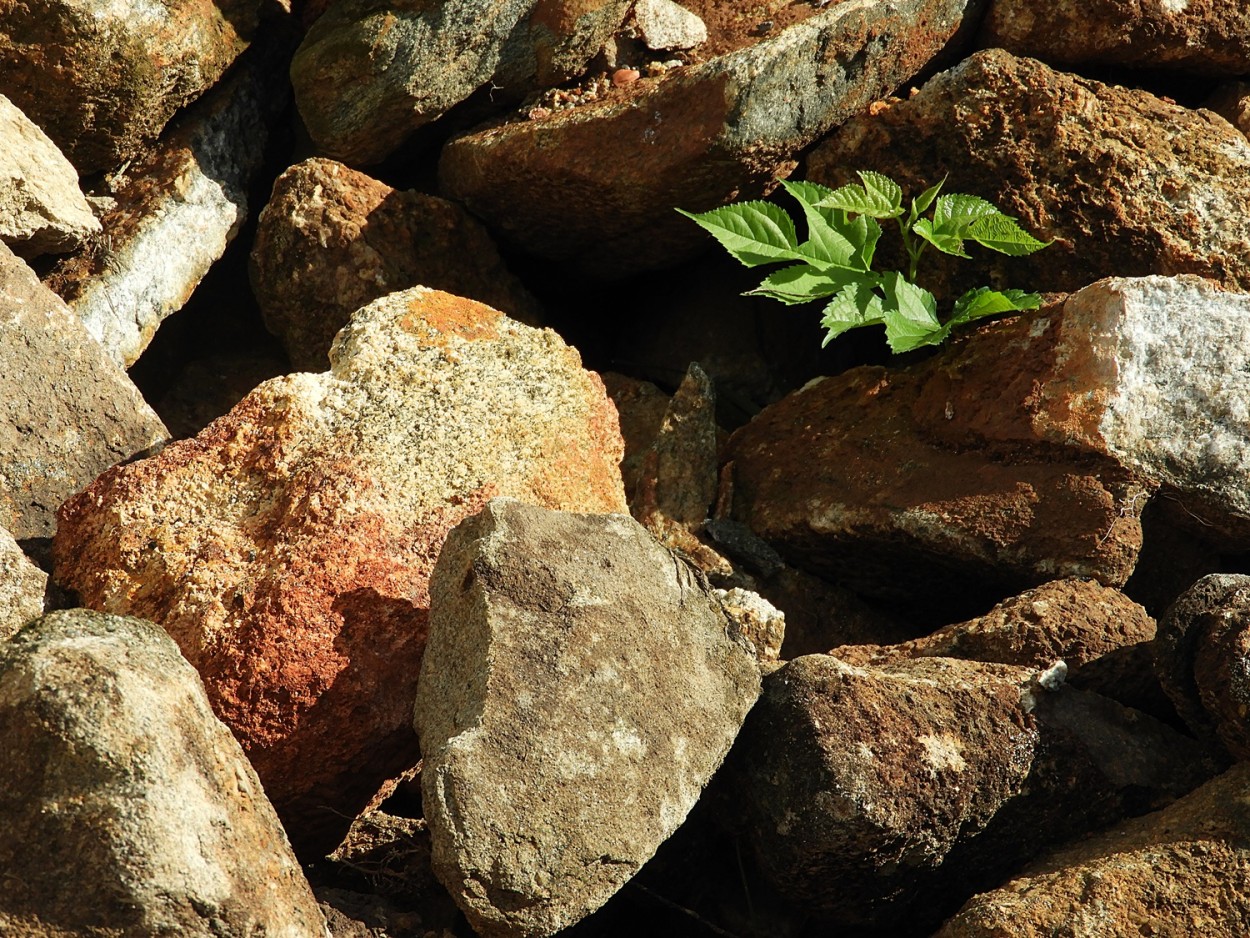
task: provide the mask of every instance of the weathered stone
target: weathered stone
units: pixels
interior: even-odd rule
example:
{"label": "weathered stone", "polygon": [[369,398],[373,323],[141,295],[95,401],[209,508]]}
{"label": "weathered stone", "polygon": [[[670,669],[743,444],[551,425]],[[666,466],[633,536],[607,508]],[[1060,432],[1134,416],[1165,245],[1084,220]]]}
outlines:
{"label": "weathered stone", "polygon": [[0,238],[18,254],[28,256],[72,250],[101,229],[78,185],[77,173],[48,137],[2,94],[0,94]]}
{"label": "weathered stone", "polygon": [[631,500],[631,514],[633,510],[632,500],[637,487],[643,461],[655,440],[668,407],[670,397],[653,383],[614,372],[604,372],[601,376],[608,394],[618,411],[624,447],[624,455],[621,468],[625,491]]}
{"label": "weathered stone", "polygon": [[0,642],[10,637],[30,621],[42,615],[44,611],[44,597],[47,584],[47,575],[28,559],[10,533],[0,526]]}
{"label": "weathered stone", "polygon": [[929,635],[896,645],[848,645],[832,649],[828,653],[856,666],[879,665],[908,658],[938,656],[1000,663],[1043,669],[1060,659],[1066,663],[1069,683],[1130,704],[1148,695],[1155,680],[1149,657],[1149,643],[1155,638],[1156,624],[1143,608],[1115,589],[1084,579],[1056,580],[1001,602],[983,616],[943,627]]}
{"label": "weathered stone", "polygon": [[404,0],[346,0],[333,5],[311,26],[292,63],[291,75],[300,114],[320,151],[354,165],[377,163],[398,147],[410,133],[439,116],[488,82],[510,97],[518,98],[531,88],[559,83],[577,73],[623,20],[630,4],[625,0],[455,0],[434,4]]}
{"label": "weathered stone", "polygon": [[436,871],[479,933],[488,936],[548,936],[596,909],[621,887],[681,823],[728,750],[759,690],[759,668],[751,651],[731,638],[725,613],[690,568],[661,547],[632,518],[549,512],[497,499],[450,534],[432,579],[431,634],[414,710],[423,756],[422,788]]}
{"label": "weathered stone", "polygon": [[173,124],[152,153],[128,170],[130,176],[116,187],[116,205],[102,217],[106,234],[95,251],[67,260],[47,281],[77,313],[92,334],[118,363],[130,368],[148,345],[161,322],[182,308],[211,266],[220,258],[248,215],[248,190],[264,159],[271,124],[287,100],[275,80],[277,63],[269,57],[249,56],[229,78]]}
{"label": "weathered stone", "polygon": [[334,336],[356,309],[385,294],[419,285],[478,300],[530,325],[538,324],[542,314],[535,300],[507,270],[487,232],[458,205],[413,191],[399,191],[334,161],[314,158],[290,167],[276,180],[270,201],[261,213],[251,257],[251,280],[268,329],[280,338],[296,370],[322,371]]}
{"label": "weathered stone", "polygon": [[672,0],[638,0],[633,9],[634,24],[647,48],[658,51],[690,49],[707,41],[708,37],[707,27],[699,16]]}
{"label": "weathered stone", "polygon": [[1202,105],[1208,109],[1213,111],[1223,117],[1236,127],[1246,136],[1250,138],[1250,82],[1241,81],[1228,83],[1219,87]]}
{"label": "weathered stone", "polygon": [[773,37],[690,68],[676,68],[629,84],[592,103],[532,119],[516,119],[453,139],[442,151],[439,177],[446,190],[502,237],[530,253],[599,274],[614,275],[672,265],[707,245],[701,230],[671,210],[676,205],[695,212],[768,191],[794,168],[796,154],[841,122],[919,72],[955,34],[975,0],[852,0],[833,5]]}
{"label": "weathered stone", "polygon": [[240,938],[260,934],[306,938],[328,936],[322,915],[257,776],[229,731],[213,714],[199,678],[163,630],[142,620],[77,610],[49,614],[0,647],[0,822],[6,834],[0,843],[0,865],[7,873],[0,899],[0,933],[13,936],[124,935],[140,938],[173,935]]}
{"label": "weathered stone", "polygon": [[[933,78],[913,98],[885,103],[848,122],[810,154],[807,177],[812,181],[837,186],[853,177],[854,170],[869,167],[891,176],[914,195],[945,177],[945,191],[971,193],[990,200],[1032,232],[1055,243],[1028,257],[1008,257],[975,249],[975,264],[929,251],[921,265],[922,278],[929,290],[953,298],[966,289],[986,284],[1042,291],[1075,291],[1102,277],[1194,273],[1250,290],[1250,198],[1242,181],[1250,174],[1250,142],[1225,121],[1208,111],[1186,109],[1147,93],[1057,72],[1037,60],[1017,58],[1001,50],[986,50]],[[893,260],[883,250],[879,259],[886,270]]]}
{"label": "weathered stone", "polygon": [[1250,8],[1238,3],[1180,0],[1141,3],[1136,0],[1071,0],[1042,4],[1024,0],[992,0],[982,30],[981,42],[986,46],[1003,48],[1014,54],[1039,59],[1053,65],[1170,69],[1203,76],[1230,77],[1250,73]]}
{"label": "weathered stone", "polygon": [[761,869],[779,890],[835,927],[871,926],[884,934],[926,934],[972,892],[1000,881],[1002,874],[1043,850],[1129,813],[1146,811],[1197,786],[1216,770],[1200,746],[1164,725],[1094,694],[1052,685],[1044,671],[938,657],[898,661],[879,668],[855,668],[827,655],[797,658],[764,679],[764,693],[746,723],[728,764]]}
{"label": "weathered stone", "polygon": [[154,406],[175,439],[194,436],[214,420],[228,412],[251,391],[264,381],[287,373],[290,369],[289,363],[277,348],[269,352],[227,350],[188,362]]}
{"label": "weathered stone", "polygon": [[55,544],[56,576],[94,608],[142,615],[165,626],[203,677],[216,710],[240,738],[302,855],[319,856],[336,845],[358,811],[382,782],[417,761],[410,709],[427,628],[428,578],[447,531],[498,493],[546,506],[593,511],[624,510],[619,470],[621,447],[615,413],[598,380],[554,333],[521,325],[480,304],[420,287],[381,298],[358,312],[336,341],[328,374],[293,374],[266,382],[194,439],[175,442],[156,457],[110,471],[63,509]]}
{"label": "weathered stone", "polygon": [[1006,595],[1062,576],[1092,577],[1109,585],[1122,585],[1131,572],[1142,539],[1137,516],[1147,490],[1110,458],[1056,447],[1033,432],[1027,417],[1039,359],[1016,351],[1029,343],[1033,322],[1021,319],[994,325],[919,366],[896,372],[869,365],[814,383],[766,409],[731,438],[724,457],[733,465],[733,515],[771,543],[794,565],[932,620],[966,615]]}
{"label": "weathered stone", "polygon": [[1250,805],[1244,795],[1250,785],[1250,764],[1242,763],[1159,812],[1129,821],[1112,830],[1061,849],[1004,886],[973,898],[938,933],[937,938],[1049,938],[1056,935],[1091,938],[1113,935],[1150,935],[1173,936],[1245,934],[1250,926]]}
{"label": "weathered stone", "polygon": [[78,319],[55,294],[43,287],[31,269],[0,243],[0,524],[19,540],[51,536],[55,527],[55,512],[62,502],[111,466],[161,444],[168,437],[164,427],[125,374],[94,341]]}
{"label": "weathered stone", "polygon": [[120,165],[158,135],[172,114],[213,85],[249,42],[258,23],[259,3],[254,0],[156,0],[152,3],[133,0],[104,4],[74,0],[57,0],[38,4],[9,3],[0,8],[0,91],[46,132],[82,175]]}

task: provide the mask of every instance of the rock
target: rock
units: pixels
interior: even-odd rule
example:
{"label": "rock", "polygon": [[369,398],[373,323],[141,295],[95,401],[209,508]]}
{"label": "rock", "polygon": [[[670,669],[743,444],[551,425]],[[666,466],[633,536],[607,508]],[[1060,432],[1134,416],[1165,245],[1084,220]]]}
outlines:
{"label": "rock", "polygon": [[1162,724],[1087,692],[1055,687],[1046,671],[936,657],[897,661],[878,668],[857,668],[826,655],[798,657],[765,678],[763,693],[727,763],[757,860],[774,886],[833,930],[872,926],[881,934],[926,935],[970,893],[1000,881],[1002,874],[1049,847],[1134,811],[1139,813],[1179,796],[1209,778],[1215,767],[1199,746]]}
{"label": "rock", "polygon": [[274,92],[278,61],[249,54],[229,78],[177,120],[149,156],[130,167],[127,181],[117,186],[115,207],[103,216],[105,235],[96,251],[69,260],[48,278],[48,283],[61,295],[118,363],[130,368],[146,348],[162,321],[182,308],[211,266],[220,258],[248,216],[248,191],[263,163],[273,121],[287,102],[281,90]]}
{"label": "rock", "polygon": [[496,500],[450,534],[432,578],[430,636],[413,715],[423,754],[422,793],[433,844],[433,868],[480,935],[547,936],[593,912],[618,890],[680,825],[726,754],[759,691],[760,669],[749,646],[730,637],[730,621],[700,578],[627,515],[595,516],[545,511],[510,500]]}
{"label": "rock", "polygon": [[154,405],[175,440],[194,436],[215,419],[225,414],[263,381],[285,374],[291,369],[289,363],[276,348],[268,354],[264,351],[224,351],[191,360]]}
{"label": "rock", "polygon": [[52,536],[56,511],[65,499],[79,491],[106,468],[160,445],[167,439],[167,431],[122,370],[99,347],[76,317],[55,294],[43,287],[31,269],[0,244],[0,524],[19,540]]}
{"label": "rock", "polygon": [[44,613],[44,598],[47,585],[47,575],[28,559],[10,533],[0,527],[0,644],[13,635],[26,624]]}
{"label": "rock", "polygon": [[[1060,577],[1091,577],[1110,586],[1122,585],[1132,571],[1142,538],[1137,517],[1149,490],[1108,457],[1057,447],[1029,427],[1030,392],[1046,383],[1032,369],[1048,359],[1019,352],[1042,321],[1019,319],[994,325],[915,368],[891,371],[870,365],[815,382],[766,409],[732,436],[723,457],[731,464],[733,516],[771,543],[790,563],[928,621],[966,617],[1015,592]],[[1058,411],[1068,381],[1055,381]],[[1029,374],[1016,380],[1013,367]]]}
{"label": "rock", "polygon": [[1242,763],[1161,811],[1126,822],[1107,832],[1059,850],[1002,887],[972,898],[941,930],[935,938],[988,938],[1009,935],[1019,938],[1041,938],[1058,934],[1082,938],[1110,935],[1239,935],[1250,925],[1250,897],[1245,886],[1250,879],[1250,815],[1244,793],[1250,784],[1250,764]]}
{"label": "rock", "polygon": [[631,500],[637,489],[642,463],[655,440],[668,407],[670,397],[652,382],[634,378],[615,372],[603,372],[601,376],[606,389],[618,412],[625,453],[621,468],[625,491]]}
{"label": "rock", "polygon": [[949,657],[1045,669],[1058,659],[1066,663],[1069,683],[1135,706],[1139,700],[1151,698],[1155,680],[1148,647],[1156,635],[1156,624],[1143,608],[1117,590],[1088,580],[1068,579],[1049,582],[1003,601],[982,617],[942,627],[931,634],[896,645],[848,645],[831,649],[829,654],[860,667],[919,657]]}
{"label": "rock", "polygon": [[618,468],[621,446],[614,412],[598,380],[554,333],[521,325],[480,304],[420,287],[383,297],[359,311],[335,342],[329,373],[288,375],[264,383],[194,439],[175,442],[158,456],[108,472],[63,509],[55,545],[57,581],[76,589],[87,606],[142,615],[166,627],[204,679],[214,708],[242,741],[301,856],[319,857],[334,847],[379,784],[417,761],[410,710],[428,625],[428,577],[447,531],[498,493],[554,508],[620,512],[625,506]]}
{"label": "rock", "polygon": [[1234,755],[1244,760],[1250,753],[1250,725],[1246,720],[1247,668],[1250,663],[1250,576],[1235,574],[1213,574],[1202,578],[1180,597],[1160,619],[1158,633],[1153,646],[1155,667],[1162,687],[1186,725],[1199,738],[1219,741]]}
{"label": "rock", "polygon": [[1155,3],[1126,3],[1121,0],[1095,0],[1080,5],[1060,4],[1039,5],[1025,0],[993,0],[989,7],[980,40],[984,46],[1004,49],[1016,55],[1035,58],[1057,66],[1122,66],[1130,68],[1175,70],[1202,76],[1231,77],[1250,73],[1250,9],[1238,4],[1194,3],[1184,0]]}
{"label": "rock", "polygon": [[82,175],[115,167],[137,154],[143,145],[156,138],[172,115],[213,85],[248,44],[259,22],[257,0],[220,0],[214,4],[190,0],[161,0],[149,4],[131,0],[103,5],[65,0],[53,0],[38,5],[6,4],[0,12],[0,91],[45,131]]}
{"label": "rock", "polygon": [[488,82],[511,97],[521,97],[528,89],[562,82],[580,70],[622,21],[629,7],[627,0],[508,0],[501,2],[458,0],[434,4],[346,0],[330,7],[310,28],[292,63],[291,74],[299,113],[320,152],[350,164],[376,164],[396,149],[414,130],[435,119]]}
{"label": "rock", "polygon": [[[869,167],[892,177],[914,195],[946,176],[945,191],[980,195],[1019,219],[1024,228],[1055,243],[1031,256],[1012,258],[977,250],[974,264],[929,252],[920,267],[926,287],[952,299],[965,289],[986,284],[1040,291],[1076,291],[1102,277],[1192,273],[1250,290],[1250,215],[1246,214],[1243,180],[1250,171],[1250,142],[1225,121],[1207,111],[1186,109],[1142,91],[1109,85],[1054,70],[1036,60],[1017,58],[1001,50],[986,50],[933,78],[913,98],[883,104],[849,121],[810,154],[807,179],[836,187],[853,176],[854,169]],[[878,259],[883,270],[898,263],[882,250]]]}
{"label": "rock", "polygon": [[699,228],[672,210],[675,205],[695,212],[766,192],[794,168],[796,154],[832,128],[919,72],[958,31],[970,0],[888,0],[877,3],[837,3],[770,38],[695,66],[673,69],[615,90],[592,103],[528,120],[519,118],[454,138],[443,149],[439,170],[442,186],[498,235],[527,252],[594,274],[616,276],[673,265],[707,246]]}
{"label": "rock", "polygon": [[699,16],[672,0],[639,0],[634,4],[633,14],[635,25],[645,45],[652,50],[661,51],[690,49],[707,41],[708,37],[707,27]]}
{"label": "rock", "polygon": [[1246,136],[1250,138],[1250,81],[1228,82],[1216,89],[1202,105],[1223,117],[1236,127]]}
{"label": "rock", "polygon": [[0,647],[0,734],[7,754],[0,762],[0,863],[7,875],[0,901],[0,932],[9,935],[240,936],[262,934],[317,938],[329,936],[315,900],[256,775],[229,730],[214,717],[199,678],[164,631],[142,620],[78,610],[48,614]]}
{"label": "rock", "polygon": [[280,338],[296,370],[322,371],[333,339],[355,310],[385,294],[419,285],[475,299],[529,324],[538,324],[542,318],[538,303],[508,271],[485,230],[456,204],[414,191],[399,191],[334,161],[314,158],[289,167],[275,182],[272,196],[261,215],[251,255],[251,281],[268,329]]}
{"label": "rock", "polygon": [[71,251],[101,229],[78,185],[77,172],[46,135],[4,96],[0,94],[0,202],[0,239],[22,256]]}
{"label": "rock", "polygon": [[762,664],[768,665],[779,661],[781,648],[785,637],[785,616],[782,612],[757,593],[741,588],[717,589],[713,591],[729,621],[729,632],[731,637],[748,644]]}

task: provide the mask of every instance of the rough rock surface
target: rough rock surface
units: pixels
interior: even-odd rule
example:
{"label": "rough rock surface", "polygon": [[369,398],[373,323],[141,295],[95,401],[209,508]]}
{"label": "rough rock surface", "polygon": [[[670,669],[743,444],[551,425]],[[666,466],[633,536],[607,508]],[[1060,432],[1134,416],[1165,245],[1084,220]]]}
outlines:
{"label": "rough rock surface", "polygon": [[537,325],[542,315],[536,301],[507,270],[487,232],[458,205],[414,191],[399,191],[334,161],[314,157],[288,168],[275,182],[271,199],[262,212],[251,255],[251,280],[268,329],[280,338],[296,370],[322,371],[333,339],[356,309],[387,293],[419,285],[478,300],[530,325]]}
{"label": "rough rock surface", "polygon": [[1105,67],[1111,65],[1150,69],[1174,69],[1197,75],[1233,77],[1250,73],[1250,9],[1243,4],[1204,0],[1163,0],[1151,4],[1132,0],[1069,0],[1040,4],[1026,0],[992,0],[982,29],[981,42],[986,46],[1003,48],[1014,54],[1040,59],[1052,65]]}
{"label": "rough rock surface", "polygon": [[970,193],[990,200],[1033,232],[1056,243],[1032,256],[1012,258],[979,250],[975,264],[929,252],[920,267],[927,287],[952,298],[968,288],[988,284],[1042,291],[1075,291],[1102,277],[1194,273],[1250,290],[1250,195],[1242,182],[1250,171],[1250,140],[1210,111],[1188,109],[1149,94],[1058,72],[1035,60],[1019,58],[1001,50],[987,50],[930,80],[913,98],[887,103],[849,121],[809,156],[807,179],[838,186],[859,168],[870,167],[894,178],[913,195],[947,176],[946,191]]}
{"label": "rough rock surface", "polygon": [[0,735],[5,749],[0,764],[0,868],[5,869],[5,886],[0,895],[0,933],[17,936],[58,935],[196,936],[206,938],[264,935],[304,938],[328,936],[321,913],[260,782],[230,731],[215,718],[198,677],[163,630],[143,620],[76,610],[49,614],[0,647]]}
{"label": "rough rock surface", "polygon": [[793,169],[795,154],[841,122],[918,73],[956,32],[972,3],[967,0],[845,0],[771,37],[699,65],[641,79],[595,102],[534,119],[509,121],[451,140],[443,151],[439,169],[442,186],[499,235],[534,255],[613,275],[668,266],[706,246],[700,230],[672,210],[674,205],[699,212],[733,199],[758,196]]}
{"label": "rough rock surface", "polygon": [[935,938],[1050,938],[1057,935],[1085,938],[1119,935],[1189,936],[1194,935],[1243,935],[1250,931],[1250,807],[1244,794],[1250,785],[1250,764],[1242,763],[1161,811],[1127,822],[1109,831],[1058,851],[1006,885],[973,898],[941,930]]}
{"label": "rough rock surface", "polygon": [[21,256],[27,256],[71,250],[101,229],[78,185],[78,173],[46,135],[4,96],[0,93],[0,239]]}
{"label": "rough rock surface", "polygon": [[270,57],[248,56],[231,76],[177,120],[151,153],[130,168],[124,184],[118,181],[115,206],[102,217],[106,235],[93,251],[68,260],[47,281],[67,302],[114,359],[127,368],[136,362],[162,322],[184,306],[202,279],[231,243],[248,215],[249,188],[264,159],[272,121],[282,110],[288,97],[275,91],[276,63]]}
{"label": "rough rock surface", "polygon": [[578,355],[551,332],[525,327],[480,304],[420,287],[381,298],[358,312],[332,349],[330,373],[291,375],[266,382],[195,438],[170,444],[159,456],[108,472],[63,509],[55,545],[57,578],[92,608],[139,615],[164,625],[202,675],[216,711],[240,738],[301,854],[317,857],[335,846],[357,812],[383,782],[417,760],[410,709],[426,635],[429,574],[448,530],[498,493],[549,507],[590,511],[623,511],[617,417],[596,376],[582,370]]}
{"label": "rough rock surface", "polygon": [[92,339],[80,321],[57,296],[42,285],[32,270],[0,243],[0,524],[19,540],[51,536],[55,527],[55,512],[62,502],[111,466],[163,443],[168,436],[163,425],[125,374]]}
{"label": "rough rock surface", "polygon": [[730,638],[726,615],[693,570],[660,546],[630,517],[548,512],[509,500],[496,500],[450,535],[432,579],[430,640],[416,700],[415,723],[423,751],[422,788],[436,871],[479,933],[488,936],[545,936],[569,925],[600,906],[624,884],[682,822],[725,755],[759,692],[760,672],[751,650]]}
{"label": "rough rock surface", "polygon": [[833,926],[869,926],[896,935],[925,935],[965,897],[1046,848],[1130,813],[1148,810],[1196,787],[1216,770],[1198,745],[1162,724],[1098,696],[1067,687],[1053,693],[1036,670],[938,657],[899,661],[877,668],[856,668],[828,655],[797,658],[765,678],[763,695],[745,725],[729,764],[760,867],[780,891]]}
{"label": "rough rock surface", "polygon": [[105,4],[76,0],[55,0],[37,4],[9,3],[0,8],[0,91],[41,127],[83,175],[119,165],[156,136],[176,111],[211,87],[246,46],[256,28],[260,4],[254,0],[153,0],[125,0]]}
{"label": "rough rock surface", "polygon": [[1240,130],[1245,136],[1250,137],[1250,82],[1240,81],[1228,83],[1219,87],[1202,105],[1219,114]]}
{"label": "rough rock surface", "polygon": [[699,45],[708,40],[708,31],[705,23],[694,13],[672,0],[639,0],[633,5],[632,16],[640,38],[651,50],[675,50],[688,49]]}
{"label": "rough rock surface", "polygon": [[658,434],[669,404],[670,396],[653,383],[613,372],[605,372],[601,375],[606,389],[618,412],[625,453],[621,467],[625,491],[632,501],[640,475],[642,464]]}
{"label": "rough rock surface", "polygon": [[437,4],[367,0],[346,0],[330,7],[310,28],[292,63],[291,74],[300,115],[322,153],[350,164],[373,164],[385,158],[413,131],[436,118],[488,82],[511,97],[537,85],[556,84],[574,75],[599,49],[624,18],[630,4],[624,0],[451,0]]}
{"label": "rough rock surface", "polygon": [[0,528],[0,642],[12,636],[27,623],[43,614],[47,575],[30,561],[7,530]]}
{"label": "rough rock surface", "polygon": [[1048,583],[1005,600],[981,617],[945,626],[926,636],[896,645],[846,645],[832,649],[828,653],[856,666],[879,665],[910,657],[951,657],[1045,669],[1058,660],[1066,662],[1068,683],[1133,705],[1149,693],[1154,674],[1148,649],[1156,634],[1156,623],[1145,610],[1118,590],[1088,580],[1068,579]]}

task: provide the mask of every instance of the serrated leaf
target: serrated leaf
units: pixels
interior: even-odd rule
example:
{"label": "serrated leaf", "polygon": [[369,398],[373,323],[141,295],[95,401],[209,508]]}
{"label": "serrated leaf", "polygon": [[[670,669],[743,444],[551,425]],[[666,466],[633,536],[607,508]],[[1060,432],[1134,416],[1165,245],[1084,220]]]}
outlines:
{"label": "serrated leaf", "polygon": [[831,195],[835,191],[826,186],[807,181],[784,180],[782,184],[786,191],[802,204],[810,205],[814,207],[824,199]]}
{"label": "serrated leaf", "polygon": [[798,251],[797,235],[793,220],[782,208],[759,200],[728,205],[696,215],[677,208],[680,213],[691,219],[713,235],[735,258],[748,267],[752,267],[784,260],[803,260]]}
{"label": "serrated leaf", "polygon": [[852,272],[833,271],[828,272],[817,269],[808,264],[796,264],[773,272],[757,287],[743,295],[760,295],[779,300],[788,305],[797,305],[836,294],[857,276]]}
{"label": "serrated leaf", "polygon": [[986,287],[982,287],[969,291],[957,299],[954,305],[954,313],[949,325],[955,325],[992,315],[1039,308],[1041,299],[1038,294],[1018,290],[996,291]]}
{"label": "serrated leaf", "polygon": [[901,205],[902,193],[897,184],[882,174],[860,171],[859,175],[864,184],[848,184],[835,189],[815,204],[819,208],[831,208],[875,218],[895,218],[902,212]]}
{"label": "serrated leaf", "polygon": [[883,233],[880,225],[873,217],[861,215],[847,223],[848,233],[848,238],[857,245],[857,254],[853,261],[852,266],[856,266],[865,271],[870,271],[877,245]]}
{"label": "serrated leaf", "polygon": [[926,241],[946,254],[965,258],[969,257],[963,246],[964,239],[954,234],[935,231],[933,224],[929,219],[921,218],[914,223],[912,231]]}
{"label": "serrated leaf", "polygon": [[911,217],[916,218],[929,209],[933,202],[937,197],[945,183],[947,177],[944,176],[943,179],[933,186],[927,189],[912,201],[911,208]]}
{"label": "serrated leaf", "polygon": [[827,345],[835,337],[851,329],[882,322],[884,314],[882,299],[876,292],[872,283],[864,280],[846,285],[826,306],[820,323],[827,331],[821,346]]}
{"label": "serrated leaf", "polygon": [[980,244],[997,252],[1012,256],[1021,256],[1031,254],[1047,246],[1051,242],[1043,242],[1022,229],[1014,218],[997,212],[997,214],[977,219],[968,230],[968,237]]}
{"label": "serrated leaf", "polygon": [[889,272],[882,277],[882,288],[885,294],[884,319],[887,340],[892,351],[896,353],[908,351],[922,346],[940,343],[947,333],[938,319],[936,313],[937,305],[935,297],[928,291],[911,282],[897,272]]}
{"label": "serrated leaf", "polygon": [[934,204],[933,213],[933,230],[938,234],[965,237],[970,226],[979,219],[993,215],[1001,215],[998,209],[991,203],[976,196],[964,194],[948,194],[939,197]]}

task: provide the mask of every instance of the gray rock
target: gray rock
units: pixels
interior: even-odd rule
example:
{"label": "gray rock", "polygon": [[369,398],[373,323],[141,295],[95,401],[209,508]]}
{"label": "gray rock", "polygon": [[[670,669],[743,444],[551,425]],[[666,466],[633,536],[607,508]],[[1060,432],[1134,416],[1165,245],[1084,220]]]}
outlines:
{"label": "gray rock", "polygon": [[328,934],[314,898],[257,777],[229,730],[214,716],[197,675],[162,629],[141,620],[79,610],[49,614],[0,647],[0,737],[5,745],[0,763],[0,864],[7,878],[0,900],[0,932],[9,935],[103,935],[247,938],[260,934],[290,938],[320,938]]}
{"label": "gray rock", "polygon": [[833,927],[870,927],[887,933],[925,934],[972,892],[1001,881],[1002,874],[1049,847],[1131,813],[1142,813],[1193,789],[1219,768],[1200,746],[1161,723],[1087,692],[1057,686],[1050,672],[939,657],[899,661],[877,668],[856,668],[828,655],[796,658],[764,679],[764,692],[726,766],[761,868],[777,889]]}
{"label": "gray rock", "polygon": [[[880,106],[847,122],[808,156],[807,179],[834,187],[854,178],[854,170],[868,167],[891,176],[914,196],[946,176],[945,192],[971,193],[990,200],[1053,245],[1028,257],[1006,257],[974,248],[975,263],[930,251],[920,265],[925,286],[951,300],[967,289],[984,285],[1040,291],[1076,291],[1103,277],[1196,274],[1250,290],[1250,214],[1246,210],[1244,179],[1250,174],[1250,141],[1226,121],[1209,111],[1188,109],[1140,90],[1106,84],[1054,70],[1037,60],[1014,57],[999,48],[975,54],[927,82],[916,95]],[[900,261],[883,240],[878,266],[888,270]]]}
{"label": "gray rock", "polygon": [[508,500],[496,500],[449,535],[431,583],[431,628],[416,699],[415,722],[423,753],[422,789],[436,872],[480,934],[491,936],[546,936],[584,917],[618,890],[681,823],[728,750],[759,691],[760,671],[752,652],[729,637],[725,613],[691,569],[660,546],[628,515],[593,516],[542,511]]}
{"label": "gray rock", "polygon": [[1127,3],[1122,0],[1069,0],[1041,4],[1026,0],[992,0],[982,29],[981,44],[1062,66],[1120,66],[1143,69],[1164,69],[1205,76],[1232,77],[1250,73],[1250,8],[1238,3],[1162,0],[1150,3]]}
{"label": "gray rock", "polygon": [[56,143],[82,175],[116,167],[154,139],[174,113],[213,85],[249,42],[258,25],[260,4],[255,0],[221,0],[212,4],[193,0],[121,0],[111,3],[83,3],[76,0],[54,0],[37,4],[8,3],[0,7],[0,93],[5,94]]}
{"label": "gray rock", "polygon": [[666,266],[693,255],[707,244],[699,228],[672,210],[675,205],[695,212],[765,192],[794,168],[797,153],[841,122],[920,72],[955,34],[979,0],[851,0],[833,5],[774,36],[692,67],[671,69],[658,78],[643,78],[591,104],[488,127],[450,141],[441,154],[441,185],[501,237],[531,253],[599,274],[620,274]]}
{"label": "gray rock", "polygon": [[26,264],[0,244],[0,523],[17,539],[51,536],[56,526],[55,513],[63,501],[84,487],[106,468],[165,442],[168,432],[128,378],[91,337],[81,322],[55,294],[45,288]]}
{"label": "gray rock", "polygon": [[355,165],[376,163],[387,156],[413,131],[436,118],[488,82],[508,96],[518,98],[535,85],[556,84],[572,76],[594,55],[623,19],[629,7],[627,0],[505,0],[501,2],[458,0],[433,4],[398,0],[345,0],[332,6],[311,26],[290,67],[297,105],[308,130],[322,153]]}
{"label": "gray rock", "polygon": [[634,22],[641,38],[649,49],[658,51],[690,49],[707,41],[708,35],[707,27],[699,16],[672,0],[638,0],[633,9]]}
{"label": "gray rock", "polygon": [[0,528],[0,641],[9,638],[29,622],[43,614],[47,575],[30,561],[7,530]]}
{"label": "gray rock", "polygon": [[1250,812],[1245,794],[1250,785],[1250,764],[1242,763],[1159,812],[1123,823],[1111,830],[1062,848],[999,888],[972,898],[937,934],[936,938],[1051,938],[1057,934],[1073,938],[1101,938],[1112,935],[1154,935],[1184,937],[1194,935],[1243,935],[1250,926]]}
{"label": "gray rock", "polygon": [[78,173],[46,135],[4,96],[0,93],[0,239],[21,255],[28,256],[72,250],[101,229],[78,185]]}
{"label": "gray rock", "polygon": [[125,368],[137,361],[164,319],[181,309],[212,265],[220,258],[248,215],[248,189],[262,163],[273,120],[286,102],[273,59],[250,55],[228,79],[178,119],[150,155],[130,168],[126,183],[117,185],[115,206],[103,218],[105,234],[97,251],[68,260],[47,281],[66,300],[109,354]]}

